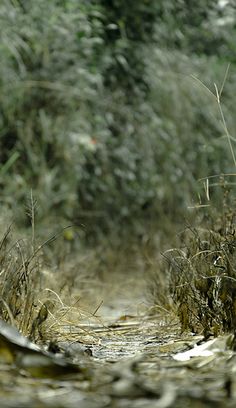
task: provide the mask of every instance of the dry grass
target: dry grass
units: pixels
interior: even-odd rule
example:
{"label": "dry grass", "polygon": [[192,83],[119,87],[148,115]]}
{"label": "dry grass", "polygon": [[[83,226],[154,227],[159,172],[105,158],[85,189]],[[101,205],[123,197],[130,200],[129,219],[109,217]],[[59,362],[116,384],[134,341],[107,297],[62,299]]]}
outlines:
{"label": "dry grass", "polygon": [[199,227],[188,227],[180,236],[179,246],[168,250],[163,253],[165,262],[153,281],[153,293],[157,295],[154,302],[162,304],[163,293],[174,302],[182,327],[182,331],[189,330],[196,332],[202,332],[206,337],[212,334],[217,335],[223,332],[234,332],[236,328],[236,268],[235,253],[236,249],[235,212],[227,203],[227,192],[225,192],[224,200],[220,217],[212,213],[212,209],[208,209],[209,213],[204,222],[205,228]]}

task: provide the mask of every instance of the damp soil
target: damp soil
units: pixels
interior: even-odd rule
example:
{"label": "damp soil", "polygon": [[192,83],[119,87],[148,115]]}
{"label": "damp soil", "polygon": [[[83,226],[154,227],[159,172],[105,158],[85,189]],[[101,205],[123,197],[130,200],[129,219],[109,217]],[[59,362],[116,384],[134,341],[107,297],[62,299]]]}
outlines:
{"label": "damp soil", "polygon": [[[50,356],[54,353],[49,369],[43,370],[44,360],[36,363],[37,369],[32,370],[32,356],[26,347],[23,351],[24,358],[9,359],[1,357],[0,368],[0,407],[5,408],[42,408],[96,408],[103,407],[126,408],[131,407],[138,408],[152,407],[156,408],[181,407],[234,407],[236,402],[236,352],[226,347],[226,342],[222,337],[220,345],[214,352],[193,357],[186,360],[176,359],[177,354],[190,350],[206,341],[201,334],[181,333],[180,326],[175,314],[159,308],[151,308],[146,296],[142,280],[126,282],[124,275],[119,282],[109,279],[97,288],[95,283],[86,296],[87,305],[93,302],[99,306],[95,311],[77,322],[59,324],[54,331],[54,344]],[[58,364],[56,358],[63,359],[63,363]],[[24,359],[28,353],[29,357],[26,364]],[[59,365],[65,367],[59,370]]]}

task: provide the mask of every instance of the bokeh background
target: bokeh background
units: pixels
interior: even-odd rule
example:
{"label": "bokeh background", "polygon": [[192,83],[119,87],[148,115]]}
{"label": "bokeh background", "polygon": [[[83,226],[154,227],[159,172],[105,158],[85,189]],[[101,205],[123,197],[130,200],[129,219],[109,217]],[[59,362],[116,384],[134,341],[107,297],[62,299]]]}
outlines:
{"label": "bokeh background", "polygon": [[[0,201],[2,213],[14,214],[14,223],[24,227],[30,223],[25,206],[31,191],[37,203],[37,221],[50,225],[56,219],[63,224],[84,225],[83,232],[87,237],[96,237],[116,231],[128,231],[135,235],[142,235],[149,228],[161,228],[167,219],[174,223],[180,221],[190,206],[206,203],[207,199],[201,178],[236,171],[216,100],[211,92],[215,93],[214,83],[220,89],[230,62],[230,66],[221,97],[222,107],[233,146],[235,141],[236,49],[236,8],[234,0],[108,0],[1,0],[0,7]],[[214,186],[210,187],[210,198],[217,202],[220,189],[216,179],[209,179]],[[208,90],[194,76],[203,82]]]}

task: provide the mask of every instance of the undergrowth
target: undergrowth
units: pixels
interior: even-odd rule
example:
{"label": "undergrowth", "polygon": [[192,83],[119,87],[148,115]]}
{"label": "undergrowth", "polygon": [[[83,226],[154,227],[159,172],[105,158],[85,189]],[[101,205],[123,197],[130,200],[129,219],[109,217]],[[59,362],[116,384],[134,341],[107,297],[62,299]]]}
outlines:
{"label": "undergrowth", "polygon": [[[212,5],[212,15],[201,2],[194,6],[196,22],[184,1],[137,1],[129,7],[127,1],[119,0],[108,2],[103,0],[85,1],[69,0],[65,1],[51,0],[13,1],[1,0],[0,5],[0,49],[1,53],[0,76],[0,181],[1,193],[0,204],[7,210],[12,212],[19,228],[28,227],[28,220],[22,207],[30,186],[35,190],[39,204],[38,218],[42,224],[46,219],[60,216],[69,223],[86,224],[86,235],[93,238],[117,230],[119,234],[128,226],[134,234],[139,234],[141,229],[145,232],[147,221],[167,216],[173,220],[182,216],[186,202],[192,195],[194,181],[209,172],[216,175],[223,167],[228,173],[232,170],[228,148],[222,136],[222,127],[215,119],[219,112],[210,92],[205,93],[194,75],[203,78],[205,83],[220,82],[229,60],[234,60],[234,31],[229,22],[234,14],[233,8],[228,3],[218,16],[217,4]],[[235,117],[233,110],[236,80],[233,69],[224,91],[224,108],[227,113],[230,130],[235,128]],[[178,14],[178,21],[173,17]]]}
{"label": "undergrowth", "polygon": [[[31,192],[26,211],[31,223],[31,230],[30,235],[25,232],[25,238],[20,232],[20,238],[16,237],[13,224],[9,225],[3,234],[0,240],[0,318],[18,328],[23,334],[28,336],[34,340],[44,338],[43,325],[54,308],[56,296],[62,305],[63,303],[54,290],[61,290],[63,285],[65,285],[63,275],[58,273],[58,281],[55,280],[55,273],[52,278],[48,276],[47,267],[47,263],[49,263],[48,253],[53,253],[51,245],[57,238],[61,237],[63,241],[64,250],[60,249],[57,261],[61,263],[65,260],[68,252],[67,240],[63,237],[68,235],[70,227],[66,227],[53,234],[40,242],[35,231],[35,220],[37,209],[37,203]],[[58,244],[56,248],[61,248]]]}
{"label": "undergrowth", "polygon": [[0,242],[0,268],[1,272],[0,279],[0,315],[5,321],[9,321],[14,325],[15,325],[26,335],[31,329],[33,311],[36,294],[40,288],[40,253],[41,247],[34,250],[30,247],[26,241],[22,239],[12,242],[11,235],[11,227],[8,227]]}
{"label": "undergrowth", "polygon": [[[236,243],[236,219],[235,202],[230,194],[230,187],[235,184],[229,179],[236,175],[232,173],[223,175],[212,175],[201,179],[204,188],[205,202],[201,201],[201,195],[199,194],[199,204],[190,208],[201,212],[201,221],[196,213],[196,222],[188,225],[180,235],[180,244],[177,248],[168,249],[163,255],[169,267],[164,269],[164,273],[156,274],[152,286],[152,293],[158,304],[162,301],[170,307],[169,297],[177,308],[177,313],[181,323],[182,331],[189,330],[196,332],[202,332],[206,338],[212,334],[217,335],[223,332],[232,331],[236,333],[236,265],[235,257]],[[196,81],[212,96],[217,104],[220,115],[223,132],[226,137],[232,160],[236,167],[236,161],[232,143],[234,139],[230,136],[221,102],[223,92],[229,69],[228,64],[220,89],[214,82],[215,94],[201,81],[193,76]],[[210,197],[210,190],[214,187],[221,191],[219,203],[212,201]]]}
{"label": "undergrowth", "polygon": [[196,225],[188,225],[179,236],[179,246],[168,250],[163,253],[164,261],[161,272],[154,278],[152,292],[156,303],[163,304],[168,308],[174,306],[181,323],[182,331],[189,330],[193,332],[203,333],[205,337],[231,331],[236,332],[236,260],[235,256],[236,250],[236,216],[235,207],[229,203],[229,194],[224,184],[224,195],[221,212],[211,207],[203,208],[204,214],[200,222],[196,221]]}

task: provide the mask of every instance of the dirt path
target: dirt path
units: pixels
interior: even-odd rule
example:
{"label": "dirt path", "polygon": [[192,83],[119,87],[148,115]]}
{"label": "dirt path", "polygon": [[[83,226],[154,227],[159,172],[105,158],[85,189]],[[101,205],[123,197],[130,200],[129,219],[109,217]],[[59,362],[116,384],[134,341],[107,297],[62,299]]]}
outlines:
{"label": "dirt path", "polygon": [[202,336],[194,336],[190,334],[181,335],[178,322],[175,317],[165,313],[150,314],[150,307],[145,296],[144,283],[140,278],[136,286],[133,280],[129,281],[122,276],[118,278],[113,276],[101,285],[89,287],[90,293],[85,291],[84,311],[87,307],[87,314],[76,324],[61,323],[54,332],[61,351],[69,361],[79,368],[79,373],[71,373],[66,370],[59,377],[55,363],[50,373],[43,378],[39,375],[32,375],[26,368],[22,369],[8,364],[2,364],[0,373],[1,393],[1,408],[39,408],[43,407],[54,408],[101,408],[106,407],[127,408],[210,407],[234,407],[236,400],[236,354],[228,349],[223,338],[217,351],[207,356],[196,357],[186,361],[178,361],[174,358],[177,353],[185,351],[202,342]]}
{"label": "dirt path", "polygon": [[132,407],[136,408],[147,407],[161,408],[174,407],[235,407],[235,359],[234,352],[227,349],[224,337],[216,352],[209,356],[199,356],[186,361],[176,361],[173,356],[192,348],[203,341],[203,336],[194,336],[190,334],[181,334],[178,320],[175,316],[157,309],[156,314],[152,314],[145,289],[146,283],[144,278],[138,274],[135,281],[122,274],[118,277],[112,276],[98,288],[94,287],[92,299],[99,305],[103,302],[95,314],[70,330],[70,340],[64,347],[69,347],[72,356],[80,355],[81,351],[88,354],[93,373],[90,385],[90,391],[85,393],[88,400],[84,401],[84,407],[90,406],[103,407],[108,406],[120,408]]}

